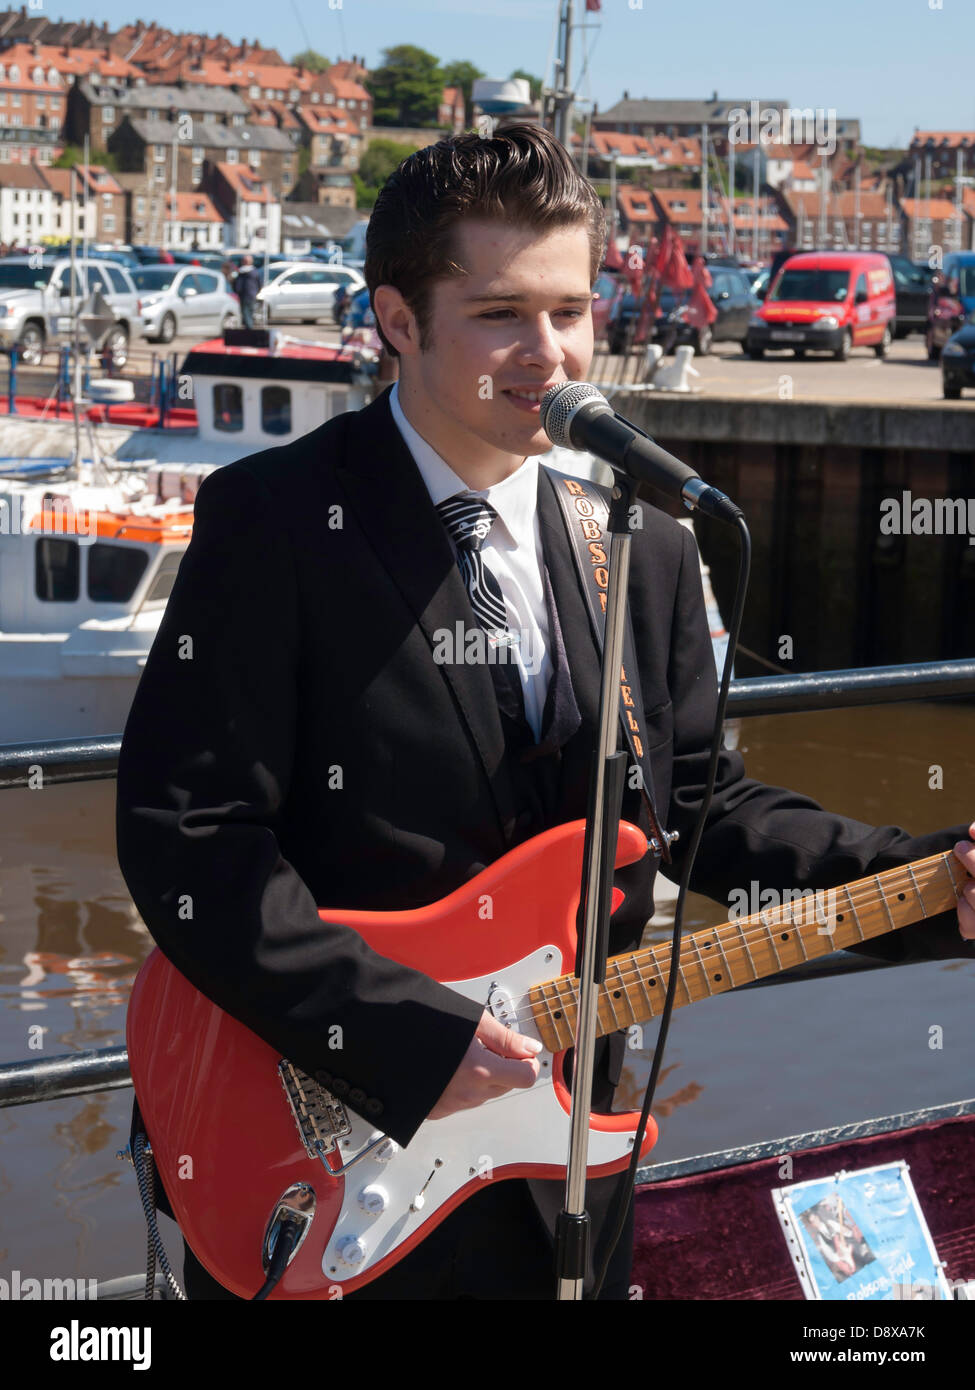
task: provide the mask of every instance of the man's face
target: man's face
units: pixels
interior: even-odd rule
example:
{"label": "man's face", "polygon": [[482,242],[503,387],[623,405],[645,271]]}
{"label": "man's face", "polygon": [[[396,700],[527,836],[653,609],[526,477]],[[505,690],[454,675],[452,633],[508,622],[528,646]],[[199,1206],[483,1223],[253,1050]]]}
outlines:
{"label": "man's face", "polygon": [[[513,472],[527,456],[547,451],[551,444],[539,423],[539,404],[511,396],[511,390],[542,392],[554,383],[585,379],[593,354],[589,238],[584,224],[542,235],[527,229],[470,218],[459,225],[456,245],[457,259],[469,272],[466,276],[440,280],[433,287],[429,345],[420,352],[415,319],[405,306],[393,313],[393,323],[409,325],[407,338],[397,335],[394,344],[401,353],[400,396],[409,420],[454,470],[473,469],[495,481]],[[377,290],[377,303],[403,304],[396,290]]]}

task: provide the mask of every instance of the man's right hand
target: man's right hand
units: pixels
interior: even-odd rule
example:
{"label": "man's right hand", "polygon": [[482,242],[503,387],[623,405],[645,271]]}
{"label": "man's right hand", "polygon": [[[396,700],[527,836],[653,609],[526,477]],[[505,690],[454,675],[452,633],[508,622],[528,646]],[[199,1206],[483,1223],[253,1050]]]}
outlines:
{"label": "man's right hand", "polygon": [[438,1119],[465,1109],[473,1108],[497,1097],[514,1088],[529,1088],[540,1074],[537,1053],[543,1049],[540,1043],[505,1027],[486,1010],[482,1016],[476,1032],[455,1074],[427,1118]]}

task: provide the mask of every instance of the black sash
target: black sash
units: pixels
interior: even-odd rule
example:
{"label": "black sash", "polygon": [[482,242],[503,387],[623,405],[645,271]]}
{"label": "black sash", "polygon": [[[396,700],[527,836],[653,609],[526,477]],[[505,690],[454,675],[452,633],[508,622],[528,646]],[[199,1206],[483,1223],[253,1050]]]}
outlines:
{"label": "black sash", "polygon": [[[608,581],[609,505],[593,482],[570,475],[544,464],[554,481],[574,560],[586,600],[597,648],[601,654],[604,646],[605,613]],[[652,772],[642,728],[644,711],[631,617],[627,607],[623,644],[623,664],[620,676],[620,718],[629,750],[642,774],[642,791],[652,831],[650,850],[670,863],[669,841],[676,838],[662,830],[654,804]]]}

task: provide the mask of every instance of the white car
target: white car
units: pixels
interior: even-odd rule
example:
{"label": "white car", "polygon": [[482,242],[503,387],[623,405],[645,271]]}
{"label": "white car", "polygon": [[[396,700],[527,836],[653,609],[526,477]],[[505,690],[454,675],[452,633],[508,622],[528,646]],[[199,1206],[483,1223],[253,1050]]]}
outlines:
{"label": "white car", "polygon": [[341,265],[328,265],[318,261],[296,263],[285,268],[259,292],[258,299],[265,304],[267,324],[295,319],[303,323],[313,323],[323,317],[334,323],[333,311],[335,294],[339,286],[345,286],[350,297],[365,286],[364,277],[357,271]]}
{"label": "white car", "polygon": [[139,309],[145,338],[168,344],[177,334],[198,337],[241,325],[240,303],[230,291],[224,276],[218,272],[196,266],[163,264],[142,267],[131,273],[139,295]]}

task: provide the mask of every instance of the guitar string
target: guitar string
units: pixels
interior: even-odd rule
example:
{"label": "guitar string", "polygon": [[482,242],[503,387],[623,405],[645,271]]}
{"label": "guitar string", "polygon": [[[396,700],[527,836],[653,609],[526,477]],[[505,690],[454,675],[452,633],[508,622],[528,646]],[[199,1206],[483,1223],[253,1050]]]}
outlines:
{"label": "guitar string", "polygon": [[[732,976],[729,959],[741,964],[747,958],[753,967],[752,979],[763,978],[755,973],[750,947],[763,942],[769,944],[773,928],[782,926],[801,934],[801,927],[792,917],[782,917],[776,920],[746,929],[742,918],[737,926],[724,922],[712,928],[702,928],[695,936],[710,931],[721,943],[721,951],[713,958],[728,964],[728,977]],[[528,1002],[528,997],[533,990],[540,990],[547,986],[554,986],[553,994],[542,994],[537,1005],[551,1013],[551,1006],[555,1005],[561,1009],[578,1006],[578,989],[569,985],[568,989],[558,983],[572,977],[564,975],[534,985],[521,997],[527,1007],[529,1025],[537,1026],[536,1014],[539,1010]],[[837,921],[851,916],[858,927],[856,907],[879,907],[881,900],[887,905],[887,893],[881,891],[868,878],[855,893],[851,892],[852,884],[843,884],[814,891],[821,893],[844,893],[844,904],[849,904],[842,913],[837,913]],[[652,956],[662,985],[666,974],[655,957],[656,947],[644,947],[623,956],[610,957],[610,962],[617,962],[622,958],[629,959],[630,965],[617,968],[627,1007],[629,1004],[629,989],[646,981],[651,971],[641,969],[634,957],[642,956],[648,965]],[[949,851],[935,857],[936,862],[921,871],[923,877],[919,878],[914,873],[908,874],[908,866],[900,866],[881,872],[891,876],[886,885],[902,899],[906,899],[907,895],[900,892],[895,880],[895,875],[904,875],[909,878],[911,891],[921,902],[921,894],[917,889],[925,890],[931,885],[926,879],[933,879],[946,865],[951,874],[950,856],[953,852]],[[697,960],[691,938],[685,938],[686,945],[682,943],[678,972],[678,986],[683,983],[689,1002],[695,1002],[687,980],[681,978],[687,974],[687,966],[692,963],[703,970],[701,962]],[[520,1028],[526,1021],[523,1007],[520,1003],[514,1012],[515,1025]],[[725,943],[721,936],[722,932],[735,932],[734,942]],[[551,1021],[556,1030],[566,1019],[557,1020],[553,1017]],[[885,932],[860,937],[864,940],[872,939],[876,936],[890,934]],[[833,952],[831,947],[814,958],[821,958]],[[956,881],[952,872],[952,880],[959,895],[961,886]],[[779,907],[763,910],[770,913],[784,910]],[[915,870],[922,861],[916,861],[910,867]],[[765,972],[772,975],[778,971]],[[916,917],[914,922],[924,919]],[[730,992],[725,989],[717,992]],[[601,988],[607,990],[605,983]],[[731,984],[730,989],[738,987]],[[912,924],[905,922],[903,926]]]}

